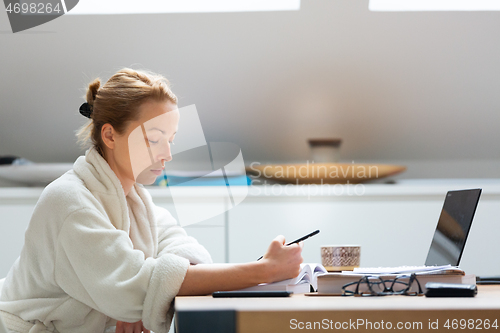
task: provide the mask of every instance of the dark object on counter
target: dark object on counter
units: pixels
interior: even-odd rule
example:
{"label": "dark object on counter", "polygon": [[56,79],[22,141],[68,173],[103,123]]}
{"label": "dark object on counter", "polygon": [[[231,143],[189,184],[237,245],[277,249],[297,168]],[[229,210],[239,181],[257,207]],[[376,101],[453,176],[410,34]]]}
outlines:
{"label": "dark object on counter", "polygon": [[476,279],[476,284],[484,285],[499,284],[500,284],[500,276],[480,276],[482,277],[477,276]]}
{"label": "dark object on counter", "polygon": [[342,139],[308,139],[308,142],[311,147],[318,146],[327,146],[340,147],[341,143],[342,143]]}
{"label": "dark object on counter", "polygon": [[462,284],[446,283],[442,283],[428,282],[425,286],[426,290],[425,295],[427,297],[474,297],[477,293],[477,289],[476,285],[470,284]]}
{"label": "dark object on counter", "polygon": [[316,139],[308,139],[311,155],[313,163],[338,163],[340,157],[339,153],[342,140],[338,138],[318,138]]}
{"label": "dark object on counter", "polygon": [[18,156],[6,155],[2,156],[0,156],[0,165],[11,165],[14,161],[15,160],[19,158]]}
{"label": "dark object on counter", "polygon": [[218,291],[211,293],[214,298],[230,298],[237,297],[235,298],[248,297],[289,297],[294,292],[288,291]]}

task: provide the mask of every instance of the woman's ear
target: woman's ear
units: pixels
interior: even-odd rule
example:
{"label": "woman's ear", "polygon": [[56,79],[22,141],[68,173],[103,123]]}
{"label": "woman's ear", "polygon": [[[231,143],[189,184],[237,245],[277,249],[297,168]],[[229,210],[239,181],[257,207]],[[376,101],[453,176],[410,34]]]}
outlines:
{"label": "woman's ear", "polygon": [[101,131],[101,137],[104,144],[110,149],[114,149],[115,145],[115,137],[116,133],[113,127],[108,123],[107,123],[102,126]]}

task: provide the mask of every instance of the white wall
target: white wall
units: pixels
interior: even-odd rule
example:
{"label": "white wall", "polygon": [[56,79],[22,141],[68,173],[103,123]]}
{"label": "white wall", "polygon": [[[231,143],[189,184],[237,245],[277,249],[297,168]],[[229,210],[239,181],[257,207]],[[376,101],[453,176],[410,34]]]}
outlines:
{"label": "white wall", "polygon": [[104,80],[121,67],[147,68],[162,73],[170,79],[181,106],[196,104],[208,139],[212,141],[231,141],[241,146],[246,161],[273,162],[305,161],[308,157],[307,137],[343,137],[342,157],[348,161],[398,161],[414,167],[408,170],[407,177],[436,177],[435,164],[449,164],[442,173],[462,177],[500,177],[499,89],[500,81],[500,12],[444,12],[390,13],[368,12],[368,0],[303,0],[300,11],[277,12],[96,16],[65,16],[25,32],[11,34],[5,11],[0,12],[0,154],[15,154],[37,161],[72,161],[80,154],[73,133],[85,120],[78,112],[86,84],[98,74]]}

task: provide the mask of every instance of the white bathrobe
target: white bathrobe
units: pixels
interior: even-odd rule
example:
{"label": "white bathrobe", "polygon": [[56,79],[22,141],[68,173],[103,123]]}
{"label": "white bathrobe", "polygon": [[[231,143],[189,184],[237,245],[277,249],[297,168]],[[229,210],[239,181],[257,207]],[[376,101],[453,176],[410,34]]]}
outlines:
{"label": "white bathrobe", "polygon": [[1,292],[0,305],[1,314],[8,329],[21,332],[80,332],[85,333],[104,332],[106,328],[115,325],[116,321],[133,322],[142,320],[145,327],[157,333],[168,332],[172,318],[173,310],[171,303],[178,291],[190,264],[212,263],[210,255],[194,238],[188,236],[166,209],[155,206],[148,192],[141,185],[135,184],[126,198],[120,182],[105,160],[93,149],[89,149],[84,157],[79,157],[71,170],[47,186],[42,193],[25,234],[25,243],[20,256],[9,272]]}

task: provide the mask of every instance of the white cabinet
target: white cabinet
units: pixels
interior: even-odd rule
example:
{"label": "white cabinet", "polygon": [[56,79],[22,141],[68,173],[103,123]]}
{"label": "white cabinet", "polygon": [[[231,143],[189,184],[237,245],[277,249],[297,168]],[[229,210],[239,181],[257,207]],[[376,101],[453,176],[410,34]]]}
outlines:
{"label": "white cabinet", "polygon": [[[195,224],[184,226],[187,233],[197,239],[211,254],[214,262],[243,262],[255,260],[265,252],[271,240],[278,234],[283,234],[289,242],[319,228],[321,233],[307,240],[302,254],[306,262],[320,262],[319,249],[321,245],[361,244],[361,265],[366,266],[422,265],[425,261],[447,190],[481,187],[483,191],[460,266],[468,272],[479,275],[500,275],[500,181],[490,180],[465,181],[460,180],[444,182],[435,181],[421,182],[392,185],[365,185],[361,196],[346,190],[339,194],[318,191],[318,186],[289,186],[287,192],[275,193],[272,187],[252,187],[246,199],[234,208]],[[0,277],[5,276],[20,252],[24,241],[24,232],[28,225],[35,204],[42,190],[34,188],[0,188]],[[187,187],[180,192],[184,204],[195,210],[217,211],[222,206],[227,205],[227,189],[214,187]],[[155,203],[169,210],[173,216],[177,216],[171,193],[167,189],[148,188]],[[237,195],[238,187],[232,187],[233,194]]]}
{"label": "white cabinet", "polygon": [[18,205],[0,206],[0,231],[1,256],[0,267],[0,278],[6,276],[10,268],[20,254],[24,241],[24,234],[30,220],[35,205],[18,204]]}
{"label": "white cabinet", "polygon": [[320,246],[325,245],[355,244],[361,246],[361,265],[366,267],[412,265],[424,265],[435,228],[448,190],[482,187],[483,191],[461,261],[460,265],[466,272],[478,275],[500,275],[500,189],[499,182],[492,183],[480,179],[477,183],[428,185],[418,183],[410,185],[366,185],[362,195],[338,195],[324,194],[310,195],[313,187],[309,188],[309,192],[298,187],[287,193],[273,194],[271,186],[266,191],[260,190],[258,195],[251,195],[241,204],[228,212],[229,217],[228,234],[230,262],[244,262],[254,260],[262,255],[273,238],[279,234],[284,234],[289,242],[316,229],[322,230],[319,234],[305,241],[303,252],[304,262],[320,262]]}
{"label": "white cabinet", "polygon": [[36,203],[42,190],[40,189],[26,189],[11,188],[7,189],[0,189],[0,278],[4,278],[20,253],[24,243],[24,233],[27,228]]}
{"label": "white cabinet", "polygon": [[320,262],[320,245],[361,245],[361,266],[421,265],[425,260],[443,201],[438,199],[428,200],[366,200],[362,198],[353,199],[348,201],[335,198],[318,198],[302,201],[279,198],[268,198],[265,203],[248,200],[229,212],[230,262],[241,262],[254,260],[263,254],[272,239],[279,234],[285,235],[287,243],[317,229],[322,232],[304,242],[303,257],[305,262]]}

